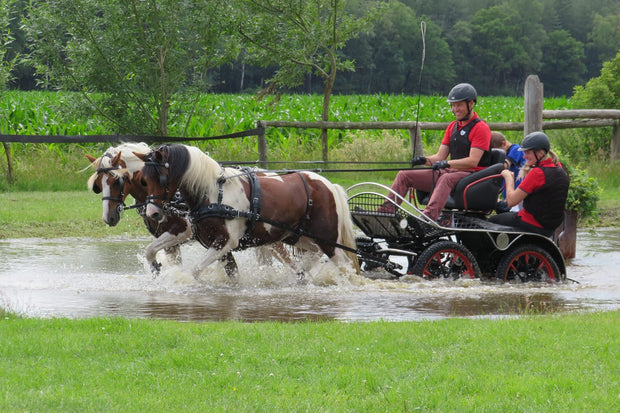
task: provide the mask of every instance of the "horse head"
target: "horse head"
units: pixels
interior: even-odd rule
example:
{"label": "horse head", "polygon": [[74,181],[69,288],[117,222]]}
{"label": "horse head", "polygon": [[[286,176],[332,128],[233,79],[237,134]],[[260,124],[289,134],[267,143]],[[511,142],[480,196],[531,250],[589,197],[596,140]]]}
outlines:
{"label": "horse head", "polygon": [[145,144],[124,144],[118,147],[109,149],[99,158],[95,158],[89,155],[85,155],[96,171],[88,180],[88,187],[96,194],[102,193],[103,211],[102,220],[111,227],[118,224],[127,196],[131,195],[138,201],[144,201],[145,195],[145,189],[141,187],[139,173],[143,165],[142,161],[133,155],[133,151],[140,151],[147,153],[151,149]]}
{"label": "horse head", "polygon": [[124,164],[121,158],[121,152],[113,156],[108,154],[96,159],[91,156],[87,155],[87,157],[96,171],[91,177],[88,182],[89,188],[96,194],[102,193],[103,209],[102,219],[108,226],[114,226],[119,222],[125,199],[128,194],[125,190],[125,183],[129,180],[129,176],[127,172],[124,168]]}
{"label": "horse head", "polygon": [[146,154],[134,153],[145,163],[141,171],[141,183],[146,189],[146,216],[152,220],[160,221],[164,219],[163,205],[171,200],[178,188],[178,181],[172,181],[169,179],[170,171],[170,163],[168,157],[168,147],[164,145]]}

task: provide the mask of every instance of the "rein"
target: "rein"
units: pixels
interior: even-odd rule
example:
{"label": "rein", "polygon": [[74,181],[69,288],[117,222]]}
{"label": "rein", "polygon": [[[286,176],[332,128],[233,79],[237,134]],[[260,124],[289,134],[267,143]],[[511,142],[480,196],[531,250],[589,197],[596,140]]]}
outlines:
{"label": "rein", "polygon": [[[256,222],[260,221],[296,235],[295,241],[288,240],[294,244],[302,235],[319,242],[361,256],[370,261],[380,264],[388,271],[394,271],[395,267],[401,268],[400,264],[395,264],[384,258],[369,254],[314,234],[307,231],[306,226],[310,219],[310,214],[313,204],[310,194],[310,188],[301,171],[285,171],[285,173],[297,173],[304,185],[307,197],[306,209],[303,223],[296,227],[292,227],[281,222],[264,217],[260,215],[262,200],[260,184],[254,168],[243,167],[239,168],[243,173],[227,177],[221,176],[217,179],[218,189],[218,198],[217,203],[207,203],[209,198],[205,195],[196,207],[188,211],[179,193],[175,194],[175,200],[167,202],[168,184],[166,177],[160,176],[160,183],[164,184],[165,192],[163,196],[148,196],[144,205],[151,203],[156,199],[164,200],[164,212],[169,211],[178,215],[189,216],[192,222],[193,234],[197,234],[195,226],[201,221],[207,218],[214,217],[228,219],[244,218],[249,220],[248,230],[240,242],[245,239],[246,243],[239,248],[245,248],[251,246],[251,233]],[[250,185],[250,211],[241,211],[223,203],[223,186],[228,179],[241,177],[247,175]],[[150,161],[144,163],[161,168],[169,168],[169,164]],[[182,206],[176,209],[175,203]]]}

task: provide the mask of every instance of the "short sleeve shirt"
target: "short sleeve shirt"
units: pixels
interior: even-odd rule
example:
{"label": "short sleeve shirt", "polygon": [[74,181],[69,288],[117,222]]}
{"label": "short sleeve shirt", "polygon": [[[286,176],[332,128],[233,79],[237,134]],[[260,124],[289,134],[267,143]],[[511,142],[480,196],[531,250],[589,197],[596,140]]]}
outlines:
{"label": "short sleeve shirt", "polygon": [[[529,194],[531,194],[539,189],[544,185],[546,181],[544,172],[542,170],[543,167],[555,166],[554,162],[550,159],[545,159],[539,163],[540,168],[534,168],[528,173],[520,184],[519,188]],[[528,212],[523,208],[518,214],[524,222],[528,223],[537,227],[542,228],[543,226]]]}
{"label": "short sleeve shirt", "polygon": [[[475,148],[488,151],[490,147],[491,137],[491,131],[489,126],[486,122],[482,121],[476,124],[471,130],[469,134],[469,139],[471,143],[471,148]],[[476,112],[473,112],[472,118],[466,122],[456,121],[451,122],[444,132],[444,136],[442,142],[443,145],[449,146],[451,136],[455,123],[458,123],[458,130],[464,127],[475,119],[479,118]],[[483,169],[483,167],[478,167],[475,169]]]}

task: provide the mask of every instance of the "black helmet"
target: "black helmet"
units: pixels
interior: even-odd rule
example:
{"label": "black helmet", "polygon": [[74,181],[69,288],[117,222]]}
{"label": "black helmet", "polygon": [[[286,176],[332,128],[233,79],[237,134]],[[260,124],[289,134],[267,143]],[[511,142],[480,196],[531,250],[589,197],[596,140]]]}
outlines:
{"label": "black helmet", "polygon": [[449,93],[448,97],[447,102],[451,103],[463,101],[472,101],[477,102],[477,93],[475,89],[471,84],[467,83],[460,83],[453,87]]}
{"label": "black helmet", "polygon": [[538,131],[529,134],[524,138],[521,144],[519,151],[544,149],[546,152],[550,152],[550,142],[548,137],[545,133]]}

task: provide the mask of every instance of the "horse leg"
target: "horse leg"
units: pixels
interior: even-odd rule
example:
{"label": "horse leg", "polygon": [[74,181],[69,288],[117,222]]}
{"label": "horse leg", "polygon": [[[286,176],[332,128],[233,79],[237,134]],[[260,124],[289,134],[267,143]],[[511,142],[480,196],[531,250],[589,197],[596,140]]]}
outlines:
{"label": "horse leg", "polygon": [[168,257],[169,257],[169,261],[173,263],[174,264],[179,265],[182,263],[182,259],[181,254],[180,245],[175,245],[163,249]]}
{"label": "horse leg", "polygon": [[176,235],[168,232],[163,233],[150,244],[147,247],[145,253],[147,261],[150,264],[151,270],[156,275],[160,273],[161,265],[156,259],[157,252],[163,249],[171,250],[173,254],[173,261],[180,262],[180,249],[179,245],[190,238],[192,234],[191,227],[188,226],[187,230]]}
{"label": "horse leg", "polygon": [[237,264],[231,251],[228,252],[218,259],[224,264],[224,268],[228,277],[232,279],[236,278],[239,273]]}

